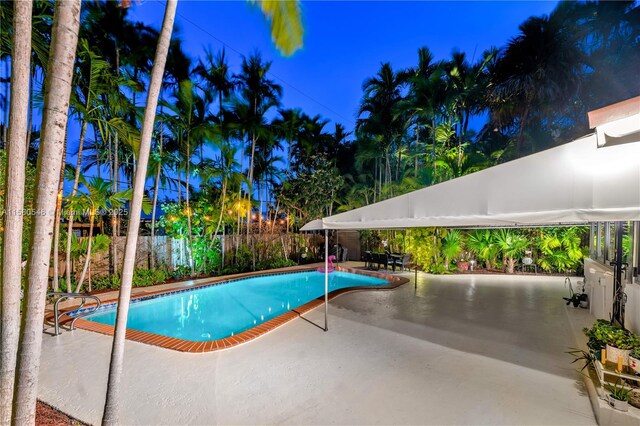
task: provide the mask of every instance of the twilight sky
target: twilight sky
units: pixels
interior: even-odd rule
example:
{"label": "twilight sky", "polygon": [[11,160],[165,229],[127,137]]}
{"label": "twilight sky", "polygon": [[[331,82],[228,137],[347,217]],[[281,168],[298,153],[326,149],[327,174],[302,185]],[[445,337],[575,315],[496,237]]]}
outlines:
{"label": "twilight sky", "polygon": [[[479,1],[457,2],[413,1],[314,1],[303,2],[305,36],[304,47],[289,58],[282,57],[272,45],[267,24],[260,12],[242,0],[230,1],[179,1],[176,21],[187,53],[194,58],[203,53],[204,47],[210,46],[215,52],[227,44],[227,51],[234,73],[238,68],[241,54],[248,55],[255,49],[260,50],[265,58],[273,61],[271,77],[284,87],[283,105],[287,107],[300,107],[310,115],[320,114],[334,122],[341,122],[351,131],[362,94],[362,82],[377,71],[381,62],[389,61],[395,69],[414,65],[417,61],[417,48],[427,45],[438,59],[448,58],[454,48],[466,52],[469,58],[477,57],[490,46],[501,46],[518,33],[518,25],[530,16],[550,13],[557,1]],[[157,28],[161,25],[165,2],[143,0],[130,10],[131,18],[141,20]]]}

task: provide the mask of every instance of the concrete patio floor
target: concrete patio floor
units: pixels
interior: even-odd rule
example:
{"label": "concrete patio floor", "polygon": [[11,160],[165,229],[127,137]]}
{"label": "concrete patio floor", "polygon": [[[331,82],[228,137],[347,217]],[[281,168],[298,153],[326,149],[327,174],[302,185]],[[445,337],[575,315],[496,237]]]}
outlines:
{"label": "concrete patio floor", "polygon": [[[439,277],[420,274],[416,291],[412,282],[390,291],[366,291],[344,294],[330,303],[328,333],[299,318],[254,341],[229,350],[200,354],[182,353],[127,341],[122,424],[566,424],[596,424],[590,403],[571,357],[563,352],[576,345],[567,316],[575,314],[566,308],[561,298],[567,293],[561,277],[451,276]],[[77,329],[55,337],[44,335],[39,398],[86,423],[99,424],[104,403],[111,337]],[[322,323],[322,308],[305,315],[309,320]]]}

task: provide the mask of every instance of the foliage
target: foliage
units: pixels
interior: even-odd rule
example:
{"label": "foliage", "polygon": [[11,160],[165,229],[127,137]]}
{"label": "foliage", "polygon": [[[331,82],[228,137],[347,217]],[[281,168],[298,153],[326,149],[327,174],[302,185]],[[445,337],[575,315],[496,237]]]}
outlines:
{"label": "foliage", "polygon": [[463,237],[460,231],[454,229],[449,231],[448,231],[442,241],[441,250],[444,257],[444,266],[445,270],[449,270],[450,266],[450,262],[455,260],[463,251],[464,245]]}
{"label": "foliage", "polygon": [[538,239],[537,246],[541,255],[537,263],[543,270],[548,271],[554,270],[562,273],[574,271],[581,265],[584,257],[588,255],[588,248],[581,246],[581,242],[580,233],[585,231],[587,228],[573,227],[567,228],[546,228],[541,230]]}
{"label": "foliage", "polygon": [[514,273],[515,264],[517,259],[518,259],[523,255],[525,250],[529,245],[529,243],[523,235],[517,231],[509,229],[499,229],[496,235],[496,242],[502,254],[504,262],[508,273]]}
{"label": "foliage", "polygon": [[598,351],[602,349],[606,346],[609,334],[614,332],[617,327],[612,324],[608,321],[603,319],[598,319],[590,329],[586,328],[583,329],[584,334],[589,338],[588,347],[593,351]]}
{"label": "foliage", "polygon": [[590,351],[586,351],[579,349],[571,348],[571,350],[565,352],[575,357],[571,364],[583,361],[584,363],[580,371],[582,371],[592,365],[596,360],[596,356],[594,352]]}
{"label": "foliage", "polygon": [[495,261],[500,251],[500,248],[495,239],[495,233],[488,229],[482,230],[475,230],[469,233],[467,241],[467,245],[470,250],[475,253],[478,259],[479,260],[484,262],[487,269],[492,269],[495,264]]}
{"label": "foliage", "polygon": [[310,164],[295,175],[289,172],[279,191],[279,197],[285,206],[296,212],[302,223],[331,214],[334,201],[338,192],[344,183],[344,179],[340,174],[337,168],[323,155],[315,155],[310,157]]}
{"label": "foliage", "polygon": [[197,274],[208,274],[220,268],[221,254],[221,244],[214,234],[217,226],[219,210],[203,199],[196,202],[192,203],[188,210],[185,203],[165,203],[160,205],[165,213],[157,222],[157,226],[164,229],[168,237],[180,240],[188,239],[188,217],[190,214],[192,236],[193,240],[192,244],[194,268]]}
{"label": "foliage", "polygon": [[621,382],[621,378],[618,378],[615,384],[611,385],[612,384],[605,384],[604,387],[614,399],[621,401],[628,401],[630,397],[632,390],[631,388],[625,388]]}
{"label": "foliage", "polygon": [[583,331],[589,339],[588,345],[591,350],[597,351],[608,345],[625,350],[630,349],[634,349],[640,346],[640,340],[636,334],[617,325],[612,324],[608,321],[600,319],[594,323],[591,329],[584,328]]}
{"label": "foliage", "polygon": [[[34,215],[30,213],[33,209],[35,190],[35,168],[31,163],[27,163],[25,173],[25,184],[24,205],[25,213],[23,216],[22,250],[23,256],[23,260],[26,260],[30,238],[30,234],[29,229]],[[4,208],[5,190],[6,163],[7,159],[7,151],[0,149],[0,209]],[[2,244],[4,232],[3,228],[4,220],[4,212],[0,212],[0,251],[2,248]]]}
{"label": "foliage", "polygon": [[[155,269],[137,268],[134,270],[133,283],[133,287],[145,287],[163,283],[168,277],[167,272],[161,269]],[[113,289],[120,289],[121,280],[119,276],[113,275],[92,279],[92,286],[94,290]]]}
{"label": "foliage", "polygon": [[440,231],[436,228],[416,228],[407,233],[407,252],[412,254],[412,258],[423,271],[434,273],[442,273],[446,272],[444,265],[444,259],[442,256],[442,240],[440,237]]}

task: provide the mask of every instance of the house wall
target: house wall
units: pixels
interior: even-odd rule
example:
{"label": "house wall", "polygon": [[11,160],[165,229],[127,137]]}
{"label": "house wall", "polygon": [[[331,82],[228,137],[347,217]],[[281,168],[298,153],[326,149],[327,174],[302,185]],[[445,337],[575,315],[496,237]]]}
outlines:
{"label": "house wall", "polygon": [[[586,282],[585,289],[589,296],[591,313],[598,319],[610,319],[612,314],[614,283],[613,268],[605,265],[595,260],[585,257],[584,264],[585,278]],[[627,283],[625,289],[627,297],[625,308],[625,327],[634,332],[640,334],[640,286],[636,283]]]}

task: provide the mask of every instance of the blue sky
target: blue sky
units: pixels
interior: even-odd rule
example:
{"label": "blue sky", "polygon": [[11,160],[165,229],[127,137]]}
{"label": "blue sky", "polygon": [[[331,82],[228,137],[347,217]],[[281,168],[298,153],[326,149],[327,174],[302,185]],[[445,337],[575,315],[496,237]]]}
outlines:
{"label": "blue sky", "polygon": [[[377,71],[381,62],[390,62],[395,69],[414,65],[417,61],[417,48],[428,45],[438,60],[449,57],[453,49],[459,49],[476,58],[490,46],[501,46],[518,33],[518,27],[528,16],[547,14],[556,6],[556,1],[498,1],[443,2],[427,1],[319,1],[303,2],[305,36],[303,48],[291,57],[282,57],[272,45],[267,24],[260,12],[242,0],[232,1],[181,1],[178,6],[177,24],[187,53],[194,58],[203,53],[204,47],[210,46],[215,50],[220,50],[225,42],[234,71],[239,67],[240,55],[235,50],[246,56],[258,48],[266,59],[273,61],[272,78],[282,85],[284,90],[283,104],[287,107],[300,107],[310,115],[321,114],[324,118],[343,123],[349,130],[353,127],[358,106],[362,93],[362,82]],[[165,2],[145,0],[132,7],[131,17],[157,27],[161,24]]]}

